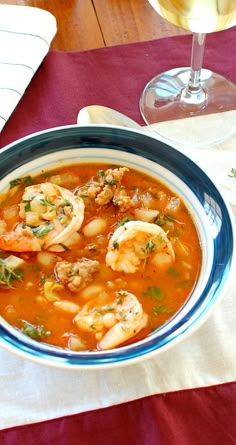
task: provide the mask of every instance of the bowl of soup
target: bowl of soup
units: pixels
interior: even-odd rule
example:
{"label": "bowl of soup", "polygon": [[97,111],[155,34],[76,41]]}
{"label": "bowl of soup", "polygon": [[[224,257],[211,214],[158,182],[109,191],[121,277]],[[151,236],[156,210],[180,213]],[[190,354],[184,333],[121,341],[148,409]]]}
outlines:
{"label": "bowl of soup", "polygon": [[89,369],[128,364],[161,352],[179,342],[201,325],[224,294],[231,276],[234,251],[233,222],[229,207],[218,189],[208,176],[189,158],[173,148],[140,131],[107,126],[91,126],[79,127],[75,125],[51,129],[28,136],[7,146],[0,154],[0,346],[21,356],[46,365],[76,369]]}

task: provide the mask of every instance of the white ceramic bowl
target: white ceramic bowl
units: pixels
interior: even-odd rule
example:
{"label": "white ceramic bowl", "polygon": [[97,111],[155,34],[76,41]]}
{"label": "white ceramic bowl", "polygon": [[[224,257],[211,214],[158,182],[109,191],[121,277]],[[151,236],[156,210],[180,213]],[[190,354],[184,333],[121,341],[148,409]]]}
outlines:
{"label": "white ceramic bowl", "polygon": [[108,351],[84,352],[74,352],[34,341],[8,324],[4,319],[0,317],[0,346],[5,348],[21,356],[43,364],[60,367],[89,369],[128,364],[160,352],[174,345],[198,328],[207,317],[215,305],[222,297],[232,274],[232,266],[235,247],[232,216],[227,204],[218,189],[204,172],[188,158],[176,150],[139,131],[107,126],[95,126],[79,127],[75,125],[57,128],[37,133],[9,145],[0,151],[0,193],[6,189],[11,179],[39,172],[42,168],[51,169],[61,165],[83,162],[103,162],[131,167],[158,178],[174,191],[182,197],[190,212],[197,228],[202,248],[202,262],[200,274],[196,287],[184,305],[171,319],[146,338],[133,344]]}

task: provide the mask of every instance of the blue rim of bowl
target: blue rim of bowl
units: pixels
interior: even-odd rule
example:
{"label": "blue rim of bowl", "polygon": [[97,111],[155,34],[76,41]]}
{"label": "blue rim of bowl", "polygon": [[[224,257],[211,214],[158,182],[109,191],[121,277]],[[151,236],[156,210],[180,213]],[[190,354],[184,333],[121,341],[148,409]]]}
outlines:
{"label": "blue rim of bowl", "polygon": [[131,348],[118,348],[111,351],[82,353],[76,353],[58,348],[51,348],[31,340],[27,337],[18,333],[16,329],[11,327],[7,328],[5,324],[0,324],[0,346],[22,357],[47,365],[75,369],[92,369],[125,364],[136,362],[157,352],[168,348],[185,337],[188,332],[193,331],[203,322],[210,313],[215,304],[223,295],[231,276],[233,259],[235,254],[234,241],[233,219],[229,207],[218,189],[209,177],[191,159],[172,147],[141,131],[103,125],[85,126],[70,125],[45,130],[23,138],[7,146],[0,151],[0,180],[13,171],[15,165],[20,166],[39,157],[52,153],[77,148],[105,148],[127,152],[144,157],[162,166],[178,176],[192,191],[197,197],[208,219],[211,218],[212,211],[224,223],[219,227],[212,226],[211,234],[214,248],[212,270],[205,288],[200,297],[182,319],[175,324],[172,317],[170,327],[166,322],[164,335],[157,329],[155,336],[146,339],[146,343],[138,342],[133,344]]}

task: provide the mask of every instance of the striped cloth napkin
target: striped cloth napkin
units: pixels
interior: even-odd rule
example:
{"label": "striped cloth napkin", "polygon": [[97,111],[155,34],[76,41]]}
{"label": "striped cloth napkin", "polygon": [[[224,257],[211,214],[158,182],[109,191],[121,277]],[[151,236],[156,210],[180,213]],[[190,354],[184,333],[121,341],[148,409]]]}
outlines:
{"label": "striped cloth napkin", "polygon": [[57,31],[56,19],[52,14],[45,10],[33,7],[10,5],[0,5],[0,133],[5,124],[20,100],[32,78],[49,50],[50,45]]}

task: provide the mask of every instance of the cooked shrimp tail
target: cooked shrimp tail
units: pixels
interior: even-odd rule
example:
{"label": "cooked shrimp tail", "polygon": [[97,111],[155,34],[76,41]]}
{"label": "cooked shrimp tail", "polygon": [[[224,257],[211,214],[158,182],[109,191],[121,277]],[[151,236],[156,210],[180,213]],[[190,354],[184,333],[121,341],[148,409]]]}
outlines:
{"label": "cooked shrimp tail", "polygon": [[134,295],[125,291],[121,291],[117,292],[118,296],[116,303],[116,311],[118,322],[112,327],[107,332],[99,343],[98,348],[102,350],[106,350],[111,349],[123,343],[137,335],[147,324],[148,319],[147,314],[144,313],[142,306]]}
{"label": "cooked shrimp tail", "polygon": [[127,273],[132,273],[136,272],[141,262],[150,257],[155,262],[157,266],[164,262],[168,265],[175,260],[175,254],[171,242],[168,238],[166,233],[162,228],[155,224],[141,221],[129,221],[115,231],[110,240],[108,246],[108,251],[106,257],[106,264],[116,271]]}
{"label": "cooked shrimp tail", "polygon": [[0,249],[4,251],[21,252],[28,252],[26,251],[36,252],[41,250],[40,240],[33,236],[32,232],[23,228],[22,224],[18,224],[14,229],[14,230],[5,234],[0,236]]}
{"label": "cooked shrimp tail", "polygon": [[54,246],[65,243],[69,238],[72,235],[80,228],[84,218],[84,201],[79,197],[75,197],[72,192],[55,184],[47,182],[26,187],[19,206],[19,223],[9,232],[4,233],[0,237],[0,249],[9,251],[22,252],[48,250],[46,249],[54,250]]}

